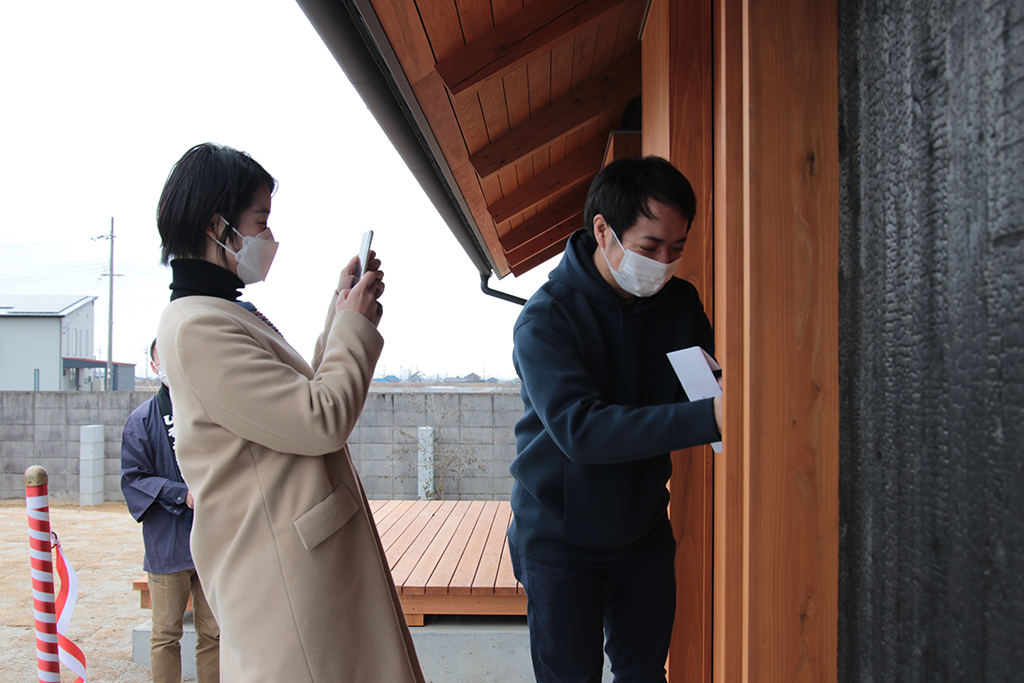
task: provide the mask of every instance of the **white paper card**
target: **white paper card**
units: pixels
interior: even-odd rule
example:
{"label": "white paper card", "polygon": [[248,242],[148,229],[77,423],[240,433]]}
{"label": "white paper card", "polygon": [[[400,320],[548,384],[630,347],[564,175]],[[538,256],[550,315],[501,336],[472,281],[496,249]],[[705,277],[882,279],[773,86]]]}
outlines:
{"label": "white paper card", "polygon": [[[714,372],[721,369],[719,364],[699,346],[694,346],[685,349],[669,352],[667,356],[689,399],[693,401],[720,396],[723,392],[715,377]],[[711,444],[715,453],[721,452],[722,441]]]}

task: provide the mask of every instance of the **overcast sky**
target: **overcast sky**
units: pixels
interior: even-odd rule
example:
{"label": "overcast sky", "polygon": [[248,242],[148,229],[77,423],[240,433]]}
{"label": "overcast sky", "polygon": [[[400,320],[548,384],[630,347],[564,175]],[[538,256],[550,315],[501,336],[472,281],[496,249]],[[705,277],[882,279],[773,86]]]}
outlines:
{"label": "overcast sky", "polygon": [[[418,369],[426,374],[513,377],[511,327],[521,307],[481,294],[478,274],[293,0],[183,0],[173,3],[106,0],[90,3],[60,1],[6,3],[0,28],[2,142],[0,185],[4,219],[0,232],[0,293],[48,293],[96,295],[96,353],[106,358],[109,241],[92,239],[108,233],[113,216],[115,233],[114,360],[147,365],[145,353],[169,294],[170,270],[159,265],[159,242],[154,215],[160,191],[172,164],[192,145],[209,140],[247,151],[279,180],[270,223],[280,247],[267,282],[246,287],[242,297],[256,304],[308,360],[341,269],[356,252],[362,231],[372,227],[385,274],[384,316],[380,328],[386,342],[377,375]],[[492,279],[491,286],[527,298],[544,280],[554,260],[519,278]]]}

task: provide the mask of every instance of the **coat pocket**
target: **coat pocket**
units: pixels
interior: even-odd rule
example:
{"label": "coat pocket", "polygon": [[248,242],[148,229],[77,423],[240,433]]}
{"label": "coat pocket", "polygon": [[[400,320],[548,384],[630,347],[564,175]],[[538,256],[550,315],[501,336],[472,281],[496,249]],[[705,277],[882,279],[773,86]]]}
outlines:
{"label": "coat pocket", "polygon": [[345,524],[358,510],[360,505],[344,484],[339,484],[328,496],[301,515],[293,523],[305,548],[311,551]]}

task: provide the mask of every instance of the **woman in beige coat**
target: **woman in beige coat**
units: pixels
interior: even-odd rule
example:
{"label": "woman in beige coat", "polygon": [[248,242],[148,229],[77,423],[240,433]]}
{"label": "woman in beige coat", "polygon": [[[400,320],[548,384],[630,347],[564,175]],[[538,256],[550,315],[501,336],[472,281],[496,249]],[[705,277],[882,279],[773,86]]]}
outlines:
{"label": "woman in beige coat", "polygon": [[172,296],[159,324],[158,350],[169,381],[175,413],[176,456],[196,504],[191,542],[194,561],[221,630],[222,681],[422,683],[423,679],[385,556],[345,442],[360,414],[383,342],[377,330],[384,279],[372,251],[366,273],[358,280],[358,258],[342,273],[310,366],[260,314],[236,302],[243,285],[264,279],[277,246],[267,226],[275,180],[249,156],[233,149],[204,143],[189,150],[171,170],[159,202],[158,221],[164,263],[170,262],[173,273]]}

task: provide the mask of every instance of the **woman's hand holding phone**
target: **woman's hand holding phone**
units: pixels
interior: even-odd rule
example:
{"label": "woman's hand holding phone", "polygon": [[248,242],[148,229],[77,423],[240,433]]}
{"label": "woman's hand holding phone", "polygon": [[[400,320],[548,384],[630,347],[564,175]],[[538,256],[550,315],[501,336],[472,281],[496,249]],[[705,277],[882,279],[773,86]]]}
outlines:
{"label": "woman's hand holding phone", "polygon": [[371,250],[368,254],[365,272],[359,278],[360,264],[359,256],[353,257],[341,274],[339,281],[338,297],[335,308],[336,312],[352,310],[360,313],[375,325],[379,323],[382,313],[382,307],[377,300],[384,291],[383,273],[380,269],[381,261],[376,258],[375,252]]}

